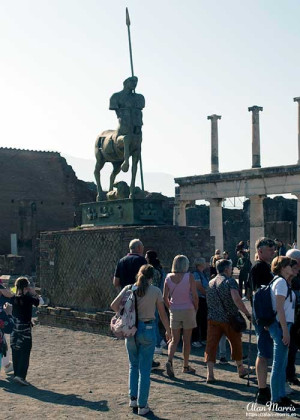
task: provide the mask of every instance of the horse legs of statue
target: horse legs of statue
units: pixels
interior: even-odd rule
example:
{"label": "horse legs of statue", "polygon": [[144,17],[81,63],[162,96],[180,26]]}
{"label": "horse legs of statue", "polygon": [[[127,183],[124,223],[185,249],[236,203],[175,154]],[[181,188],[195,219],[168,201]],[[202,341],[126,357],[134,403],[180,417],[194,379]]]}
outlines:
{"label": "horse legs of statue", "polygon": [[134,198],[134,193],[136,176],[138,163],[141,155],[141,149],[137,149],[132,155],[132,175],[130,187],[130,194],[129,198]]}
{"label": "horse legs of statue", "polygon": [[97,202],[102,200],[103,198],[103,191],[101,186],[100,177],[100,172],[103,167],[105,163],[105,161],[99,151],[98,152],[96,156],[96,163],[94,172],[94,176],[96,181],[97,189],[97,193],[96,200]]}
{"label": "horse legs of statue", "polygon": [[127,172],[129,168],[130,147],[130,141],[131,143],[132,139],[130,135],[125,135],[123,139],[124,145],[124,160],[121,166],[121,168],[123,172]]}
{"label": "horse legs of statue", "polygon": [[115,180],[116,176],[118,175],[121,170],[121,166],[122,162],[112,162],[113,166],[113,172],[111,173],[110,180],[109,191],[113,191],[113,187]]}

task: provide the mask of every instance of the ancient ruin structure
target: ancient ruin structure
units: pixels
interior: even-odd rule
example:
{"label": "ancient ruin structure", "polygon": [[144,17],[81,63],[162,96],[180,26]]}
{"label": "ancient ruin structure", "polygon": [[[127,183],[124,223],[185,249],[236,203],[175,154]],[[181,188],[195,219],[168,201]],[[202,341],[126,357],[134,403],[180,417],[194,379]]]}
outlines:
{"label": "ancient ruin structure", "polygon": [[260,155],[260,144],[259,113],[264,108],[257,106],[252,106],[247,109],[252,112],[252,168],[240,171],[219,173],[218,166],[218,130],[217,123],[221,116],[213,115],[208,117],[212,123],[211,148],[211,174],[176,178],[175,182],[179,185],[174,212],[174,225],[186,226],[186,206],[193,203],[197,200],[205,200],[210,202],[210,227],[211,235],[215,237],[215,248],[224,249],[222,210],[222,203],[225,198],[246,196],[250,201],[250,244],[251,258],[254,259],[254,252],[255,240],[265,234],[264,227],[263,199],[268,195],[290,193],[297,197],[297,239],[300,243],[300,116],[300,97],[295,97],[294,101],[298,102],[298,150],[299,154],[297,164],[285,166],[261,168]]}
{"label": "ancient ruin structure", "polygon": [[0,210],[0,255],[14,253],[25,256],[25,273],[30,274],[35,268],[35,258],[37,238],[40,231],[66,229],[82,222],[77,213],[79,202],[95,200],[95,193],[89,190],[85,182],[78,180],[72,168],[59,153],[24,150],[8,148],[0,148],[0,165],[1,169],[0,186],[1,193]]}

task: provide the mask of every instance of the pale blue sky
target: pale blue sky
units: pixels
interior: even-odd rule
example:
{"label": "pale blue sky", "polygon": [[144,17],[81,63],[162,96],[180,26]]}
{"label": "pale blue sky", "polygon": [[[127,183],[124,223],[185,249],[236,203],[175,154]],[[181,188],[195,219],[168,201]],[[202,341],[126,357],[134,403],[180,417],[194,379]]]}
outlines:
{"label": "pale blue sky", "polygon": [[[125,7],[129,6],[135,75],[139,77],[138,91],[146,97],[146,107],[144,111],[143,164],[145,171],[170,173],[177,176],[210,173],[210,123],[206,116],[215,113],[222,116],[219,126],[220,171],[238,170],[251,167],[251,116],[247,107],[254,105],[264,106],[264,111],[260,114],[261,128],[261,166],[276,166],[297,163],[297,105],[292,98],[300,95],[300,0],[211,0],[161,1],[131,0],[0,0],[0,50],[1,56],[0,79],[0,146],[42,150],[52,150],[82,158],[93,159],[94,138],[103,130],[117,127],[114,113],[108,110],[109,96],[122,88],[122,83],[130,74]],[[89,179],[93,180],[93,166]]]}

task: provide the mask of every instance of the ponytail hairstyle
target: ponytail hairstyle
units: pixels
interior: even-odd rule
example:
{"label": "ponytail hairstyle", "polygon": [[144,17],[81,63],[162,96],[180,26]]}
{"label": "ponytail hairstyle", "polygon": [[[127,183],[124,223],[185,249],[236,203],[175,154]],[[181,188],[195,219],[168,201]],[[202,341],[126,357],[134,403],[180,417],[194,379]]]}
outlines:
{"label": "ponytail hairstyle", "polygon": [[29,287],[29,280],[25,277],[19,277],[15,282],[16,291],[16,295],[23,295],[24,293],[24,289],[28,287]]}
{"label": "ponytail hairstyle", "polygon": [[142,297],[144,296],[149,286],[149,282],[151,278],[152,279],[154,274],[154,270],[153,266],[149,264],[142,265],[136,277],[136,281],[137,291],[136,290],[137,296]]}
{"label": "ponytail hairstyle", "polygon": [[152,265],[155,269],[162,270],[162,267],[159,259],[158,258],[156,251],[152,250],[148,250],[145,255],[146,260],[147,258],[148,263]]}

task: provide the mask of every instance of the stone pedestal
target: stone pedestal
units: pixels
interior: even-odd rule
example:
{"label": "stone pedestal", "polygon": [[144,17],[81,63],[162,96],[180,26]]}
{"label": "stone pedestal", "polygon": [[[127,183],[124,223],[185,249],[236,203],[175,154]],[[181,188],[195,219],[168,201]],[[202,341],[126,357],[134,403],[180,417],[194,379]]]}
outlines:
{"label": "stone pedestal", "polygon": [[[40,242],[40,284],[42,295],[48,299],[50,305],[54,307],[65,307],[84,312],[95,312],[107,310],[117,293],[112,283],[113,274],[118,260],[127,254],[129,242],[134,238],[139,238],[144,245],[145,251],[153,249],[157,252],[163,268],[166,273],[170,270],[175,256],[183,253],[188,257],[192,265],[195,258],[202,256],[208,261],[213,252],[214,246],[214,240],[210,237],[209,230],[198,227],[184,227],[162,225],[158,226],[104,226],[88,227],[63,231],[41,233]],[[64,311],[63,316],[67,316]]]}
{"label": "stone pedestal", "polygon": [[80,204],[82,212],[82,225],[106,226],[125,225],[152,225],[165,224],[164,220],[163,205],[162,207],[163,200],[139,199],[121,199],[123,200],[105,201]]}
{"label": "stone pedestal", "polygon": [[263,201],[266,196],[261,195],[249,196],[250,202],[250,258],[253,263],[255,256],[255,243],[257,239],[265,235],[264,230],[264,216]]}
{"label": "stone pedestal", "polygon": [[210,232],[211,236],[215,236],[215,249],[219,249],[222,251],[224,246],[223,233],[222,207],[222,203],[224,201],[221,199],[209,199],[210,205]]}

